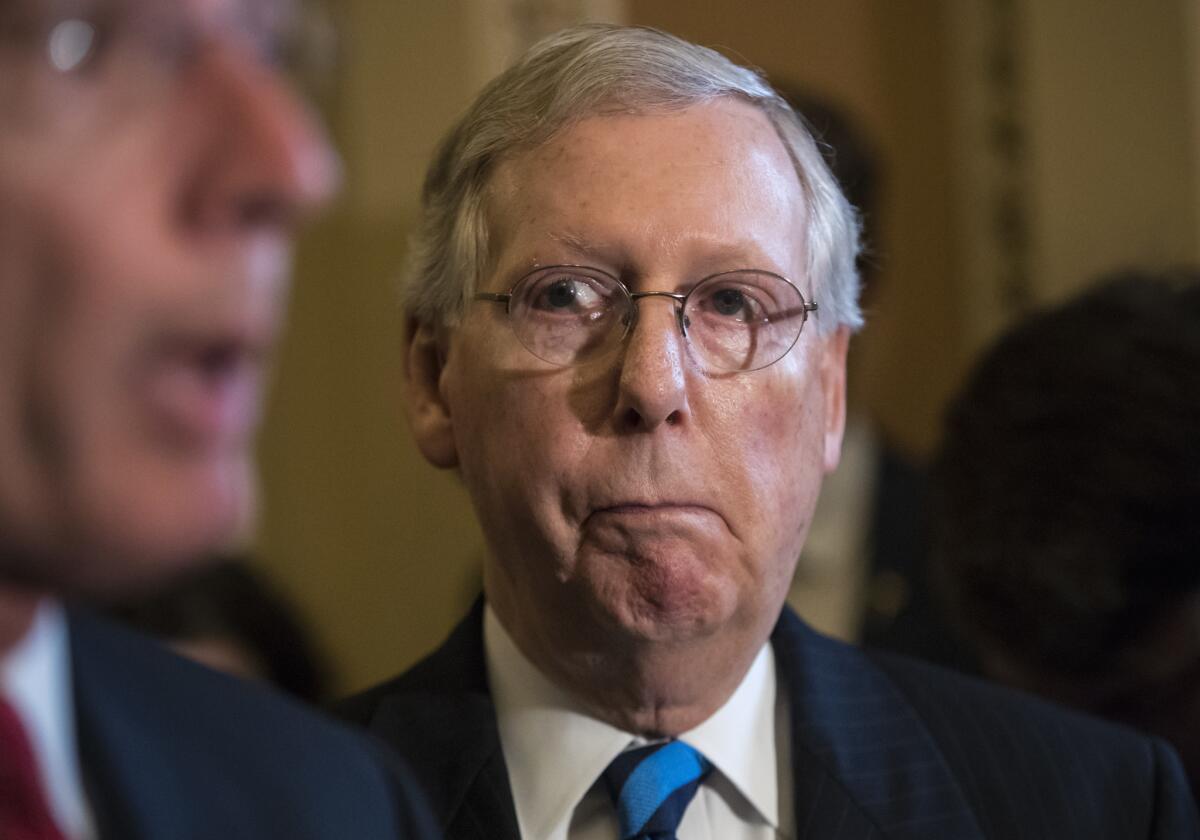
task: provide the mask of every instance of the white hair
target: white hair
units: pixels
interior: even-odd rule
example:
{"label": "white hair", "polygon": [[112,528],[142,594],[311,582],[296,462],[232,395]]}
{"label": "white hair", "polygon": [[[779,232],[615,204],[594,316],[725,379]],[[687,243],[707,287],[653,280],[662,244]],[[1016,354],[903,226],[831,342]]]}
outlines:
{"label": "white hair", "polygon": [[424,324],[455,324],[462,317],[488,264],[489,238],[485,215],[486,190],[499,161],[541,144],[580,119],[605,113],[682,109],[723,97],[735,97],[761,110],[776,129],[795,167],[805,199],[805,239],[808,275],[820,309],[815,319],[819,332],[826,333],[839,326],[860,327],[858,256],[860,227],[856,210],[848,203],[805,123],[756,71],[737,65],[716,52],[651,28],[590,24],[566,29],[537,43],[521,60],[490,83],[442,141],[425,179],[420,211],[401,291],[405,313]]}

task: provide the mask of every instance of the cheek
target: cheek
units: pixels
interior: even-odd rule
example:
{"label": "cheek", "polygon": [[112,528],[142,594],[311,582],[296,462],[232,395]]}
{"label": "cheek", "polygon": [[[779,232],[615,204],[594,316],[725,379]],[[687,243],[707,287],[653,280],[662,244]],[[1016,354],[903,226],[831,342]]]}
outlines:
{"label": "cheek", "polygon": [[122,257],[116,247],[74,238],[74,247],[42,261],[47,293],[37,312],[39,325],[28,373],[28,426],[23,444],[53,521],[81,551],[112,556],[112,575],[133,578],[159,565],[213,549],[229,540],[249,519],[254,493],[249,444],[218,453],[181,451],[164,440],[144,410],[137,386],[143,352],[155,327],[156,312],[171,310],[155,301],[174,292],[157,284],[156,272],[136,260],[136,251]]}
{"label": "cheek", "polygon": [[819,389],[808,379],[797,382],[794,378],[778,377],[762,393],[742,395],[728,439],[740,441],[739,445],[726,449],[721,469],[724,474],[739,477],[743,538],[753,546],[751,554],[760,565],[758,572],[769,589],[787,587],[811,520],[823,474],[823,408]]}
{"label": "cheek", "polygon": [[[513,373],[500,367],[465,366],[471,372],[451,375],[446,396],[451,409],[461,476],[476,507],[477,516],[492,545],[503,553],[514,552],[515,556],[529,555],[534,548],[560,554],[568,536],[562,513],[562,494],[582,455],[577,419],[570,413],[565,394],[559,392],[561,376]],[[496,352],[467,346],[463,356],[478,359],[481,352]]]}

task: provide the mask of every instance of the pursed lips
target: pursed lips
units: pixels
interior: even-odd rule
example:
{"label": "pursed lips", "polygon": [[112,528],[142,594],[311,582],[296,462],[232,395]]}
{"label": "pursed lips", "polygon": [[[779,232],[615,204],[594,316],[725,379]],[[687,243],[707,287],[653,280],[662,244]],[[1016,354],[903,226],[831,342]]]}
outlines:
{"label": "pursed lips", "polygon": [[585,525],[590,521],[610,517],[628,519],[678,518],[685,517],[720,516],[718,512],[709,506],[689,501],[642,501],[621,501],[592,507],[584,521]]}

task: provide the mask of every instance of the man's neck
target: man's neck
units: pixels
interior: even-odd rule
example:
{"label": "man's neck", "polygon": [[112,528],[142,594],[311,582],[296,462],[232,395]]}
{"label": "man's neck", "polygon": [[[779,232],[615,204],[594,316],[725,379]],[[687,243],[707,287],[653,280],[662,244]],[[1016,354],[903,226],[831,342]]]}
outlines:
{"label": "man's neck", "polygon": [[21,640],[31,628],[39,606],[47,594],[43,591],[14,584],[0,580],[0,658],[6,656]]}
{"label": "man's neck", "polygon": [[612,645],[612,640],[590,646],[586,654],[578,655],[548,645],[541,647],[515,635],[497,610],[497,618],[523,656],[551,682],[574,697],[587,714],[618,729],[650,738],[675,737],[700,725],[729,700],[748,671],[763,643],[746,644],[732,634],[693,644],[647,643],[623,646]]}

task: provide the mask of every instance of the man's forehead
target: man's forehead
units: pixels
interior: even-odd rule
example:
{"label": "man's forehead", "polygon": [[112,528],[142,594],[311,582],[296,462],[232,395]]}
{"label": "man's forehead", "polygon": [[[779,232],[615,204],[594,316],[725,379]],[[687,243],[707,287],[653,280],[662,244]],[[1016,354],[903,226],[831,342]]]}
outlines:
{"label": "man's forehead", "polygon": [[[755,145],[784,151],[772,124],[763,111],[748,102],[727,96],[679,107],[595,112],[574,119],[545,141],[527,150],[527,155],[569,159],[574,155],[594,155],[609,150],[621,152],[652,152],[655,140],[675,146],[685,143],[693,147],[706,150],[715,163],[725,162],[730,151],[738,146]],[[710,130],[703,132],[685,130],[702,126]]]}
{"label": "man's forehead", "polygon": [[[541,145],[518,153],[499,164],[488,188],[488,224],[493,243],[501,248],[523,231],[581,258],[594,256],[611,263],[621,248],[612,229],[630,230],[640,224],[658,226],[711,262],[748,265],[763,254],[754,228],[776,221],[779,214],[790,214],[786,228],[803,216],[802,190],[792,160],[772,124],[760,110],[739,100],[722,99],[680,109],[589,116],[571,124]],[[692,231],[677,222],[687,214],[698,223]]]}
{"label": "man's forehead", "polygon": [[591,176],[593,170],[609,178],[620,175],[636,181],[665,168],[674,170],[682,182],[701,182],[715,174],[758,167],[771,173],[769,180],[786,189],[800,184],[795,166],[777,130],[761,110],[745,102],[727,97],[676,109],[659,109],[635,112],[593,114],[576,119],[539,144],[518,148],[499,162],[489,184],[490,191],[499,195],[523,193],[533,184],[554,191],[556,176],[568,176],[590,191],[603,192],[611,183]]}

